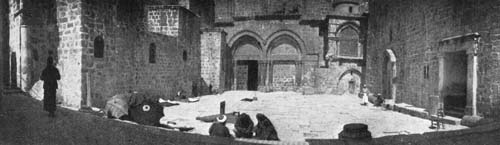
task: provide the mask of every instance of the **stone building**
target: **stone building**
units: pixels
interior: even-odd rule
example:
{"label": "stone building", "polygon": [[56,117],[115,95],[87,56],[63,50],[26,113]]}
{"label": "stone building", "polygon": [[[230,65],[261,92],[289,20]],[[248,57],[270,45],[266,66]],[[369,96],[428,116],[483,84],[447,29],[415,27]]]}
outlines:
{"label": "stone building", "polygon": [[202,37],[202,76],[207,85],[212,87],[213,91],[236,90],[286,91],[302,91],[308,93],[357,93],[362,80],[363,67],[365,63],[364,58],[366,23],[367,2],[362,0],[217,0],[214,4],[215,8],[213,27],[204,29]]}
{"label": "stone building", "polygon": [[398,103],[404,103],[424,108],[436,108],[441,105],[444,109],[446,115],[458,117],[469,116],[494,117],[500,116],[500,76],[498,72],[500,61],[499,53],[500,43],[500,20],[498,16],[500,9],[500,1],[487,0],[388,0],[386,1],[371,1],[369,5],[370,9],[368,40],[366,78],[367,83],[371,85],[373,91],[382,93],[388,98],[392,98]]}
{"label": "stone building", "polygon": [[49,56],[56,57],[57,67],[61,71],[62,78],[59,82],[59,93],[65,106],[76,108],[86,105],[104,107],[106,99],[117,93],[122,93],[132,90],[145,91],[162,96],[173,96],[178,90],[184,90],[189,95],[196,93],[201,83],[200,68],[200,27],[199,16],[187,9],[178,5],[179,1],[171,0],[9,0],[10,11],[9,16],[10,27],[9,52],[9,66],[10,74],[7,82],[28,92],[39,79],[41,71],[45,66],[46,60]]}

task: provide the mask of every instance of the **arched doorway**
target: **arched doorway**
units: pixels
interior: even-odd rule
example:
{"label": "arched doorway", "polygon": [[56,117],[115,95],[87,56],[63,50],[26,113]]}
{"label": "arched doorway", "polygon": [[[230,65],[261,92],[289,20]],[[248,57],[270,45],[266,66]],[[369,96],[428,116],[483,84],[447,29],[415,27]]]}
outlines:
{"label": "arched doorway", "polygon": [[301,53],[302,55],[301,47],[301,43],[294,36],[292,32],[284,31],[286,32],[281,34],[272,36],[268,44],[268,48],[267,57],[271,64],[269,81],[271,82],[273,90],[287,90],[293,89],[297,86],[300,86],[302,72],[302,64]]}
{"label": "arched doorway", "polygon": [[234,68],[233,66],[234,82],[234,86],[233,86],[235,90],[257,90],[259,85],[259,61],[265,58],[262,52],[262,49],[260,41],[252,36],[246,35],[240,37],[234,42],[232,47],[233,51],[233,60]]}
{"label": "arched doorway", "polygon": [[355,69],[349,69],[340,75],[340,76],[337,83],[337,89],[339,94],[356,94],[360,92],[361,76],[362,76],[360,71]]}
{"label": "arched doorway", "polygon": [[384,62],[383,66],[384,66],[382,74],[382,86],[383,84],[382,94],[385,99],[395,99],[396,88],[394,80],[396,77],[396,58],[394,53],[391,49],[387,49],[384,54]]}

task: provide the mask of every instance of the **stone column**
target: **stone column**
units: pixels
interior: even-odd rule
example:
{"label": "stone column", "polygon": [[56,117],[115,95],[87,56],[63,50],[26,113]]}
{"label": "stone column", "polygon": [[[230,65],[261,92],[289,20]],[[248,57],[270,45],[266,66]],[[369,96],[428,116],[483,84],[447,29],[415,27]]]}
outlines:
{"label": "stone column", "polygon": [[478,122],[483,118],[477,115],[477,84],[478,78],[477,80],[478,63],[477,58],[478,44],[480,41],[480,37],[475,37],[474,40],[473,48],[471,50],[467,50],[468,59],[467,74],[467,102],[466,106],[465,115],[462,119],[460,124],[466,126],[476,126]]}
{"label": "stone column", "polygon": [[439,101],[442,105],[444,98],[443,94],[442,94],[444,82],[444,65],[445,61],[444,63],[444,53],[439,53],[438,55],[439,69],[438,82],[439,80],[438,85],[438,96],[440,97]]}
{"label": "stone column", "polygon": [[467,50],[468,63],[467,64],[467,102],[466,107],[465,114],[468,115],[476,116],[477,114],[476,102],[477,96],[477,71],[478,66],[477,57],[477,42],[476,42],[471,50]]}
{"label": "stone column", "polygon": [[267,72],[268,62],[264,60],[260,60],[258,61],[259,65],[259,68],[258,66],[259,72],[258,70],[259,74],[259,83],[258,90],[262,90],[261,91],[265,89],[267,77]]}

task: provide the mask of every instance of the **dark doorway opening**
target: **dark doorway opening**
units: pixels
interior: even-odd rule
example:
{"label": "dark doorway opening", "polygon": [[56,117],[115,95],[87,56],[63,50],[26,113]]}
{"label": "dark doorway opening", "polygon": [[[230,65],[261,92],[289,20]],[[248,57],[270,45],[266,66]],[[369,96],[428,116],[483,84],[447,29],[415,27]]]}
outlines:
{"label": "dark doorway opening", "polygon": [[[237,65],[241,67],[238,68],[242,69],[246,69],[245,70],[240,70],[239,73],[241,73],[238,77],[237,79],[247,81],[243,84],[247,86],[237,87],[241,89],[252,90],[257,90],[258,88],[258,61],[256,60],[239,60],[238,62],[237,60]],[[244,71],[245,71],[247,72],[245,73]]]}
{"label": "dark doorway opening", "polygon": [[352,79],[347,83],[349,84],[348,87],[349,85],[348,89],[350,94],[355,94],[355,90],[356,88],[355,84],[356,86],[355,81],[356,80]]}
{"label": "dark doorway opening", "polygon": [[391,64],[389,56],[386,55],[384,58],[384,68],[382,69],[383,71],[382,83],[383,87],[382,94],[384,98],[388,99],[392,99],[392,91],[391,93],[392,87],[392,77],[393,79],[392,72],[392,64]]}
{"label": "dark doorway opening", "polygon": [[17,86],[17,68],[16,53],[14,52],[12,52],[10,58],[10,86],[14,87]]}
{"label": "dark doorway opening", "polygon": [[460,51],[456,52],[445,53],[444,68],[444,76],[443,85],[442,96],[444,96],[443,100],[444,106],[444,111],[446,115],[461,118],[465,114],[467,87],[467,55],[465,51]]}

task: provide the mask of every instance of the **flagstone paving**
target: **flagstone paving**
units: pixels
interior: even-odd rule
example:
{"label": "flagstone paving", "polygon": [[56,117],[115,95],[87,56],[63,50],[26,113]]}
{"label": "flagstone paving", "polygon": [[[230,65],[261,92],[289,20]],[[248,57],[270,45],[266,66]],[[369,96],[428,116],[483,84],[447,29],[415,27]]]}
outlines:
{"label": "flagstone paving", "polygon": [[[164,109],[165,116],[165,120],[175,121],[181,124],[196,127],[191,133],[208,134],[208,129],[211,124],[195,120],[196,117],[201,116],[213,115],[219,113],[219,103],[226,100],[226,112],[231,112],[235,111],[249,114],[256,125],[257,121],[255,115],[258,113],[262,113],[268,116],[277,129],[278,135],[281,140],[298,141],[303,141],[307,138],[312,138],[316,139],[325,138],[338,138],[338,135],[342,130],[343,125],[350,123],[364,123],[368,125],[373,137],[380,137],[390,135],[422,133],[426,132],[437,131],[428,128],[431,121],[423,119],[373,106],[360,106],[361,99],[354,95],[304,95],[292,92],[274,92],[268,93],[248,91],[230,91],[219,95],[202,96],[199,102],[182,104],[177,106],[168,107]],[[446,125],[446,130],[453,130],[467,128],[459,125]],[[244,98],[251,98],[255,96],[259,100],[252,102],[239,101]],[[227,123],[228,128],[233,129],[235,124]]]}

